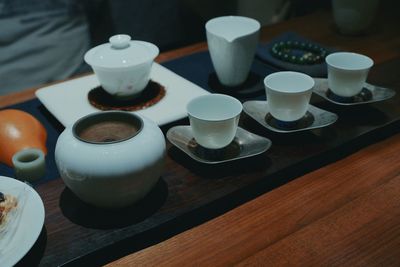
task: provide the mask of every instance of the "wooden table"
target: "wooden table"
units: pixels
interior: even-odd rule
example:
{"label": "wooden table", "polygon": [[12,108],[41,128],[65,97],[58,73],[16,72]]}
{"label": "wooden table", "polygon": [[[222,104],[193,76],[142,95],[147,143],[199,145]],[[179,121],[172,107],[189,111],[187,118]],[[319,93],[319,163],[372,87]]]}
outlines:
{"label": "wooden table", "polygon": [[[365,148],[339,161],[314,171],[238,207],[214,219],[192,229],[177,235],[163,242],[132,254],[111,263],[107,266],[129,265],[134,266],[188,266],[224,266],[228,265],[255,266],[400,266],[400,133],[385,140]],[[374,27],[368,35],[355,37],[343,36],[336,33],[329,12],[322,11],[312,15],[295,19],[263,29],[262,39],[268,40],[282,32],[290,30],[316,41],[337,48],[366,54],[373,58],[376,65],[400,58],[400,38],[399,23],[395,18],[388,16]],[[204,43],[161,55],[160,59],[165,60],[175,56],[205,49]],[[400,88],[399,69],[396,75],[388,76],[387,83]]]}
{"label": "wooden table", "polygon": [[[400,133],[395,135],[361,150],[336,162],[309,173],[258,197],[222,215],[191,229],[176,235],[162,242],[126,256],[109,264],[110,266],[127,265],[151,265],[155,266],[176,265],[193,265],[212,266],[237,264],[242,265],[304,265],[350,265],[400,266]],[[388,10],[368,35],[352,37],[339,35],[334,28],[329,10],[323,10],[309,16],[293,19],[283,23],[263,28],[262,40],[267,41],[285,31],[294,31],[324,45],[366,54],[373,58],[376,64],[384,67],[372,71],[372,78],[377,75],[383,85],[400,89],[400,77],[391,66],[399,66],[400,54],[400,37],[397,18]],[[161,54],[157,60],[161,62],[207,49],[206,44],[203,43]],[[0,97],[0,107],[24,101],[34,97],[35,88],[22,92]],[[51,197],[55,206],[60,190],[56,190]],[[44,187],[38,191],[42,196],[50,192]],[[55,186],[63,183],[57,180],[50,183]],[[58,230],[48,228],[48,235]]]}

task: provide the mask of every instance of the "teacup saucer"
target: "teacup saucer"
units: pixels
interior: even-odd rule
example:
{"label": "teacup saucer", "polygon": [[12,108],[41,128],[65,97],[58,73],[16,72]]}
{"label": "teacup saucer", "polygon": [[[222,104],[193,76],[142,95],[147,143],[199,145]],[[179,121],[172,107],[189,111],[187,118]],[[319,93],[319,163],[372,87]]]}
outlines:
{"label": "teacup saucer", "polygon": [[269,114],[268,108],[267,101],[247,101],[243,103],[243,108],[244,112],[255,120],[260,124],[266,128],[272,131],[282,133],[289,133],[302,131],[320,128],[333,124],[339,117],[335,114],[327,111],[316,107],[310,104],[308,111],[304,117],[297,121],[293,122],[283,122],[275,119]]}
{"label": "teacup saucer", "polygon": [[347,106],[364,104],[376,102],[385,100],[390,98],[395,95],[395,91],[391,89],[377,86],[366,83],[365,86],[359,94],[355,96],[347,98],[348,97],[342,97],[334,95],[330,90],[328,86],[328,80],[325,78],[314,78],[315,82],[314,92],[328,101],[338,105],[342,105]]}
{"label": "teacup saucer", "polygon": [[207,164],[214,164],[232,161],[258,155],[268,150],[271,146],[271,142],[269,139],[256,135],[238,127],[236,135],[231,144],[224,148],[220,149],[208,149],[198,145],[193,136],[191,126],[175,126],[168,130],[167,134],[167,138],[171,143],[196,161]]}

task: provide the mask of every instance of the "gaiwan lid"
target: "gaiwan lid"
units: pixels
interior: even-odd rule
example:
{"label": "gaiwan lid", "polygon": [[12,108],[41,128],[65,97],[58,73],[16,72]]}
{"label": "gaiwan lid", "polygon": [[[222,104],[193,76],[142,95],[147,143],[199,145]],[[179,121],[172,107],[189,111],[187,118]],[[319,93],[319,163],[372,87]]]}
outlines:
{"label": "gaiwan lid", "polygon": [[143,41],[131,40],[130,35],[118,34],[109,38],[109,43],[102,44],[91,49],[85,54],[84,58],[85,62],[94,67],[115,68],[119,68],[130,67],[151,61],[155,59],[159,53],[158,47],[151,43]]}

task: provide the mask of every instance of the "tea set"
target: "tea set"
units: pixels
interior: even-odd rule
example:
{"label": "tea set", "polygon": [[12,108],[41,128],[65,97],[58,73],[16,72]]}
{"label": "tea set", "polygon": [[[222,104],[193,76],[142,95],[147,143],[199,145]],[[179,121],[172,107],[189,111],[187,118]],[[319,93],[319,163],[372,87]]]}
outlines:
{"label": "tea set", "polygon": [[[266,101],[247,101],[242,104],[237,98],[223,94],[207,94],[195,97],[187,103],[186,110],[190,125],[175,126],[169,129],[166,136],[171,143],[196,161],[207,164],[217,164],[258,155],[268,150],[272,144],[270,140],[238,126],[242,110],[266,129],[283,134],[314,129],[327,126],[335,122],[339,118],[336,114],[311,105],[310,99],[313,92],[336,104],[343,105],[363,104],[386,99],[394,96],[394,90],[370,85],[366,83],[368,72],[373,65],[373,60],[364,55],[347,52],[336,52],[326,56],[325,60],[328,67],[328,79],[313,78],[306,74],[293,71],[281,71],[270,74],[264,78]],[[60,175],[66,185],[83,201],[99,207],[110,208],[124,207],[140,200],[151,190],[163,172],[166,149],[165,137],[156,123],[142,115],[136,113],[120,111],[102,111],[89,114],[67,126],[58,139],[55,150],[55,159]],[[148,42],[133,40],[127,35],[115,35],[110,38],[108,43],[94,47],[86,53],[84,59],[92,68],[102,88],[114,99],[137,99],[149,83],[152,66],[159,52],[156,46]],[[248,77],[259,39],[260,23],[252,18],[236,16],[225,16],[212,19],[205,24],[208,47],[214,69],[220,83],[229,88],[242,84]],[[366,90],[370,93],[368,99],[355,98]]]}

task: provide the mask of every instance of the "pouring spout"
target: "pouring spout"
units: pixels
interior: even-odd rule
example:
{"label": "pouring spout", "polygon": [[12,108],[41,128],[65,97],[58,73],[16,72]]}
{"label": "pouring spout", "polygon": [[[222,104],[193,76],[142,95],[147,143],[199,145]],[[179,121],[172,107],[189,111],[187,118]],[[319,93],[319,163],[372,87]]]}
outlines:
{"label": "pouring spout", "polygon": [[210,20],[205,25],[207,33],[212,35],[217,36],[223,39],[229,43],[233,43],[239,40],[247,37],[252,34],[259,31],[260,27],[260,23],[256,20],[251,18],[239,16],[223,16],[221,17],[217,17]]}
{"label": "pouring spout", "polygon": [[228,38],[224,38],[228,43],[232,43],[236,41],[236,40],[240,38],[241,37],[226,37]]}
{"label": "pouring spout", "polygon": [[246,38],[249,35],[241,35],[239,36],[231,36],[223,37],[228,43],[232,43],[237,42],[241,40]]}

